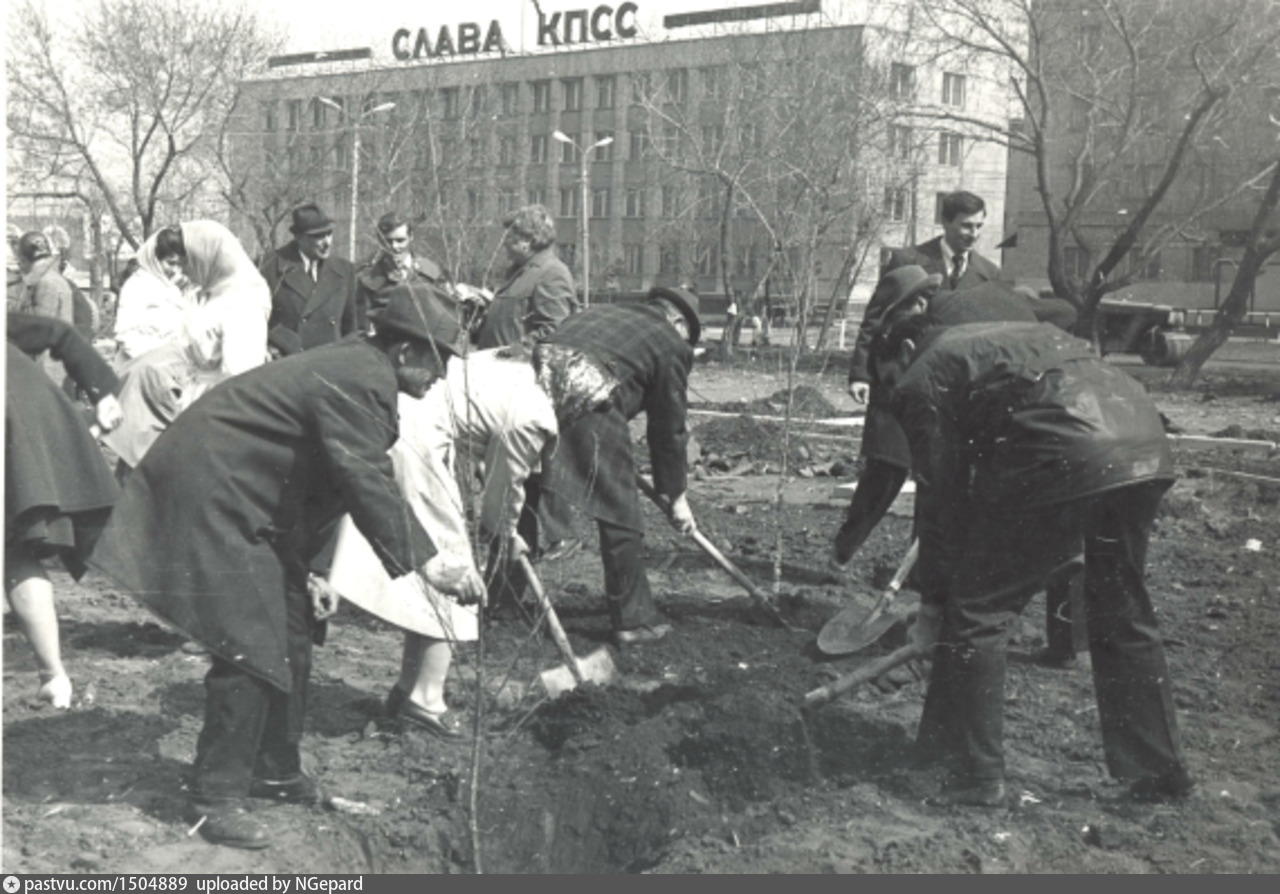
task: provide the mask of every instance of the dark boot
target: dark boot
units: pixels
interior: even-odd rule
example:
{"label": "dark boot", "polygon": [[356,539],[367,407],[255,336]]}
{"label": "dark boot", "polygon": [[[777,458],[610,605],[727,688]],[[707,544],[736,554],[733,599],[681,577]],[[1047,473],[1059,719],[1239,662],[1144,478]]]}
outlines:
{"label": "dark boot", "polygon": [[201,835],[211,843],[229,847],[253,850],[263,849],[271,846],[272,838],[266,826],[239,803],[234,801],[193,801],[188,804],[184,815],[187,822],[197,827]]}

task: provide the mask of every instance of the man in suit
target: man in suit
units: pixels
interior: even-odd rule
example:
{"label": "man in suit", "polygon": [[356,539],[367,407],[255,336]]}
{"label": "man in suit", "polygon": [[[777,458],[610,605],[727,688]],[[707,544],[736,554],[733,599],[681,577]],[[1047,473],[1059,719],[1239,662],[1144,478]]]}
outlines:
{"label": "man in suit", "polygon": [[290,356],[227,379],[200,398],[165,430],[132,473],[90,561],[155,613],[208,649],[214,658],[206,679],[206,710],[190,781],[189,818],[211,842],[247,849],[269,847],[272,839],[259,817],[243,808],[246,797],[307,804],[318,801],[317,783],[303,771],[300,750],[313,637],[319,637],[318,624],[337,609],[337,592],[308,570],[334,519],[348,511],[392,578],[420,572],[433,587],[465,601],[483,601],[483,584],[475,573],[444,560],[403,499],[387,450],[398,440],[397,391],[420,398],[464,341],[454,310],[436,295],[400,292],[374,321],[375,332]]}
{"label": "man in suit", "polygon": [[[697,296],[685,289],[657,287],[650,291],[647,302],[595,306],[566,318],[535,352],[535,368],[552,367],[551,379],[572,390],[584,383],[608,381],[612,388],[592,389],[592,396],[579,401],[552,394],[557,407],[587,402],[599,407],[561,425],[560,442],[545,478],[546,496],[575,503],[597,521],[608,605],[616,643],[626,645],[658,641],[672,629],[654,604],[643,562],[644,526],[636,480],[636,464],[628,422],[645,411],[647,440],[656,491],[669,498],[669,513],[681,530],[691,531],[696,525],[686,498],[687,383],[700,330]],[[598,394],[609,395],[597,405]]]}
{"label": "man in suit", "polygon": [[955,292],[988,281],[1004,279],[999,266],[973,250],[985,222],[986,212],[984,199],[970,192],[957,190],[943,197],[941,207],[943,234],[928,241],[910,248],[890,250],[888,258],[879,271],[882,276],[903,265],[914,264],[943,277],[943,287]]}
{"label": "man in suit", "polygon": [[[867,307],[856,341],[849,371],[849,392],[856,404],[868,408],[860,452],[865,464],[845,521],[836,538],[831,559],[832,566],[842,570],[882,518],[907,479],[910,468],[910,454],[901,428],[884,407],[884,392],[873,387],[868,367],[870,342],[876,328],[885,321],[889,304],[903,301],[907,283],[891,280],[905,268],[922,271],[907,278],[919,287],[913,296],[923,301],[939,290],[957,292],[1003,278],[999,267],[973,250],[985,221],[986,211],[984,199],[965,190],[946,194],[942,201],[943,235],[910,248],[891,250],[880,271],[881,280]],[[926,289],[922,277],[931,277]]]}
{"label": "man in suit", "polygon": [[293,210],[290,230],[295,238],[265,258],[259,269],[271,289],[272,309],[267,327],[275,332],[276,343],[295,343],[288,333],[294,333],[302,351],[334,342],[357,330],[357,312],[354,268],[349,261],[332,256],[334,223],[316,204],[304,204]]}
{"label": "man in suit", "polygon": [[427,257],[413,255],[413,227],[409,221],[394,210],[383,215],[376,224],[375,235],[379,245],[379,250],[373,261],[359,270],[356,279],[358,304],[361,328],[389,302],[394,294],[403,292],[418,293],[451,288],[446,275],[439,265]]}

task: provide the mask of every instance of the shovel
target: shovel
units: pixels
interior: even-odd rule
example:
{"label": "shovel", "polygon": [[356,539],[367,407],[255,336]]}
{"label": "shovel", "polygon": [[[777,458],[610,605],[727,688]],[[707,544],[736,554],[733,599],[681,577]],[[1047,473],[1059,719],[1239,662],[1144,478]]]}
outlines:
{"label": "shovel", "polygon": [[552,605],[526,555],[520,555],[518,561],[541,608],[546,617],[551,636],[566,663],[541,673],[540,679],[549,696],[553,699],[585,682],[607,685],[615,678],[616,669],[608,649],[602,647],[581,660],[574,653]]}
{"label": "shovel", "polygon": [[[787,629],[795,629],[782,618],[777,608],[767,596],[703,534],[695,528],[690,534],[697,545],[739,584],[745,589],[757,606],[764,610],[775,623]],[[650,483],[638,474],[636,479],[639,489],[665,513],[670,514],[669,505]]]}
{"label": "shovel", "polygon": [[854,688],[872,680],[906,662],[918,657],[922,657],[925,653],[914,645],[909,643],[890,653],[870,662],[824,686],[809,692],[803,697],[802,710],[808,712],[825,705]]}
{"label": "shovel", "polygon": [[912,543],[893,578],[875,606],[867,614],[856,604],[843,609],[824,625],[817,638],[817,645],[820,651],[829,655],[844,655],[854,653],[874,643],[899,621],[899,616],[892,611],[892,605],[903,583],[914,565],[918,555],[919,543],[917,538]]}

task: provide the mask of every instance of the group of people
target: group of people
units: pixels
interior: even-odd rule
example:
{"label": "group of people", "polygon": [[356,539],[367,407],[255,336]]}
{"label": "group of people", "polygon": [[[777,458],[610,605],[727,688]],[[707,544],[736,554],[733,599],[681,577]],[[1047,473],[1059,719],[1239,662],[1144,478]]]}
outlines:
{"label": "group of people", "polygon": [[[313,804],[320,795],[299,754],[313,650],[342,597],[405,630],[400,676],[386,697],[386,713],[446,740],[464,735],[444,695],[454,646],[476,638],[482,613],[519,612],[524,579],[516,559],[561,556],[573,547],[572,506],[596,521],[610,621],[619,647],[660,641],[673,630],[649,590],[630,420],[645,412],[652,480],[677,528],[697,527],[686,493],[687,388],[702,324],[695,292],[655,287],[643,302],[578,308],[571,274],[555,254],[555,222],[543,206],[525,206],[502,220],[510,274],[495,292],[453,283],[434,262],[413,255],[411,223],[391,213],[377,222],[379,255],[361,270],[332,254],[333,223],[316,205],[293,211],[292,240],[255,267],[231,233],[210,220],[185,223],[152,234],[119,301],[120,380],[60,326],[9,318],[8,437],[33,413],[43,416],[8,459],[6,585],[41,661],[42,691],[56,706],[70,704],[71,687],[57,655],[57,622],[41,560],[59,553],[74,573],[94,566],[210,653],[205,717],[189,786],[191,819],[209,841],[244,849],[270,846],[271,833],[246,798]],[[853,400],[867,405],[866,468],[834,547],[836,562],[847,564],[913,469],[917,481],[920,611],[910,636],[935,658],[919,736],[921,753],[952,772],[943,795],[955,803],[991,805],[1004,799],[1001,735],[1004,646],[1010,623],[1034,593],[1084,561],[1084,601],[1109,767],[1140,795],[1179,797],[1192,785],[1180,759],[1167,668],[1143,578],[1147,537],[1172,469],[1158,415],[1141,388],[1066,333],[1071,305],[1011,291],[973,247],[986,212],[978,196],[957,192],[943,204],[944,236],[889,259],[860,332],[850,377]],[[97,401],[97,422],[121,462],[118,487],[66,395],[30,383],[33,357],[50,348]],[[462,487],[483,469],[478,536],[470,536]],[[45,443],[75,444],[83,476],[69,476]]]}

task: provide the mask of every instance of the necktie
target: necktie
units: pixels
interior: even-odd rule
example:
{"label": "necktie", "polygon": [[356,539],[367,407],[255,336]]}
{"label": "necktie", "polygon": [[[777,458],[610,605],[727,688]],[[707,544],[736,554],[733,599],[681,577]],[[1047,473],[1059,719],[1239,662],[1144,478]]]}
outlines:
{"label": "necktie", "polygon": [[311,279],[315,282],[318,281],[319,261],[312,260],[309,265],[309,271]]}
{"label": "necktie", "polygon": [[953,267],[951,275],[951,281],[950,285],[953,290],[957,288],[962,274],[965,260],[964,255],[958,253],[953,256]]}

